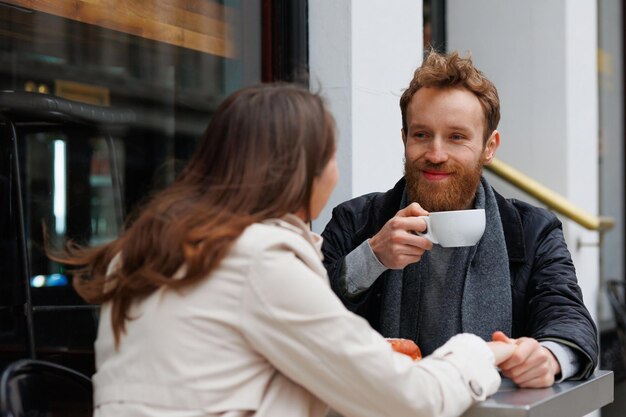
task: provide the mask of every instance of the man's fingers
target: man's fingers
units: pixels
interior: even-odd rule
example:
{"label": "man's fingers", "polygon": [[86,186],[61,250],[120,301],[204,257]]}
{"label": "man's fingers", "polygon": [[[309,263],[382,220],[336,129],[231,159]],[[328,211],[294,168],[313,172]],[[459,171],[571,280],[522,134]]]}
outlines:
{"label": "man's fingers", "polygon": [[398,258],[399,263],[404,264],[402,265],[407,265],[418,262],[421,260],[422,255],[400,255]]}
{"label": "man's fingers", "polygon": [[411,245],[403,245],[397,247],[395,251],[395,257],[398,263],[402,263],[407,265],[415,262],[419,261],[424,254],[425,250],[419,247]]}
{"label": "man's fingers", "polygon": [[[399,243],[395,243],[386,250],[384,258],[379,260],[387,267],[391,269],[402,269],[406,266],[420,261],[422,256],[427,249],[411,244]],[[420,238],[426,242],[432,246],[425,238]],[[419,238],[416,236],[411,236],[414,238]]]}
{"label": "man's fingers", "polygon": [[549,387],[553,385],[555,380],[553,375],[549,374],[543,374],[531,379],[519,382],[520,383],[516,382],[516,385],[523,388],[542,388]]}
{"label": "man's fingers", "polygon": [[406,217],[420,216],[424,216],[429,214],[429,212],[422,208],[419,204],[420,203],[413,202],[403,209],[397,212],[397,216]]}
{"label": "man's fingers", "polygon": [[395,217],[389,221],[389,228],[386,232],[388,241],[392,245],[408,245],[418,247],[429,251],[432,247],[432,242],[424,237],[415,234],[414,231],[422,231],[426,229],[426,224],[423,219],[419,219],[414,217],[408,218]]}
{"label": "man's fingers", "polygon": [[432,249],[433,243],[429,240],[427,238],[411,234],[409,234],[402,239],[402,243],[413,248],[414,252],[420,251],[422,255],[424,251]]}
{"label": "man's fingers", "polygon": [[423,232],[427,229],[426,222],[422,219],[414,216],[412,217],[396,217],[390,220],[390,225],[392,230],[399,230],[404,231],[409,233],[416,232]]}
{"label": "man's fingers", "polygon": [[547,358],[540,350],[535,350],[527,357],[525,361],[514,367],[507,369],[508,377],[515,380],[517,382],[521,382],[529,380],[539,376],[544,373],[549,372],[551,368]]}
{"label": "man's fingers", "polygon": [[[525,361],[513,367],[505,368],[501,365],[501,369],[504,376],[508,377],[520,387],[545,387],[550,386],[554,383],[555,375],[561,371],[557,361],[549,350],[539,344],[538,348],[533,350],[531,354],[527,357]],[[526,343],[527,346],[533,346],[529,343]]]}
{"label": "man's fingers", "polygon": [[502,371],[502,374],[506,377],[510,379],[518,386],[524,388],[541,388],[548,387],[554,384],[554,375],[547,373],[542,373],[538,372],[530,371],[520,376],[514,376],[506,371]]}
{"label": "man's fingers", "polygon": [[[382,229],[368,240],[371,249],[378,260],[386,267],[392,269],[401,269],[411,263],[418,262],[424,251],[432,249],[432,242],[425,238],[417,235],[412,232],[425,230],[426,224],[424,220],[416,217],[403,217],[398,214],[387,222]],[[400,258],[402,255],[419,256],[409,261]]]}
{"label": "man's fingers", "polygon": [[512,371],[509,377],[518,385],[526,384],[536,379],[547,380],[551,379],[554,380],[554,374],[551,373],[551,369],[547,363],[542,363],[537,366],[533,367],[529,367],[523,372],[516,375],[514,371]]}
{"label": "man's fingers", "polygon": [[520,338],[515,341],[517,346],[514,352],[509,359],[500,364],[500,369],[504,370],[508,370],[525,363],[535,350],[537,350],[540,346],[535,339],[527,338]]}

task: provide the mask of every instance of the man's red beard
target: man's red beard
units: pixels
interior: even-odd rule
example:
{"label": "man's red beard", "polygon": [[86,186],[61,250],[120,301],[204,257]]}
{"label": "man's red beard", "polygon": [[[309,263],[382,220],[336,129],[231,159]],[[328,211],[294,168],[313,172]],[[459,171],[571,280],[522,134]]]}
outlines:
{"label": "man's red beard", "polygon": [[[479,184],[482,172],[482,164],[478,161],[475,166],[470,168],[454,163],[447,163],[435,164],[417,161],[412,162],[405,159],[405,166],[404,171],[407,193],[409,201],[418,203],[425,209],[431,212],[440,211],[460,210],[471,208],[474,200],[476,191]],[[438,181],[429,181],[422,177],[424,170],[448,172],[452,174],[446,179]]]}

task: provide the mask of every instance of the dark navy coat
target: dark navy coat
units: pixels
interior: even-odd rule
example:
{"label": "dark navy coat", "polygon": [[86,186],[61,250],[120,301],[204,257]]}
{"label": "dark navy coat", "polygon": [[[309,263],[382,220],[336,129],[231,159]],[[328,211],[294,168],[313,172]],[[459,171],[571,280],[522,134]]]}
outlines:
{"label": "dark navy coat", "polygon": [[[597,365],[598,355],[597,329],[583,302],[581,290],[577,282],[576,272],[564,239],[561,223],[555,215],[546,209],[536,207],[515,199],[506,199],[494,191],[499,209],[505,236],[510,267],[512,302],[512,337],[528,336],[539,340],[553,340],[569,346],[578,353],[582,365],[575,379],[588,377]],[[385,193],[371,193],[345,202],[335,208],[332,217],[322,235],[324,239],[323,247],[324,261],[332,287],[349,309],[366,318],[375,329],[380,331],[380,302],[386,271],[357,301],[346,298],[340,289],[340,275],[345,256],[380,230],[399,210],[406,181],[402,178],[393,188]]]}

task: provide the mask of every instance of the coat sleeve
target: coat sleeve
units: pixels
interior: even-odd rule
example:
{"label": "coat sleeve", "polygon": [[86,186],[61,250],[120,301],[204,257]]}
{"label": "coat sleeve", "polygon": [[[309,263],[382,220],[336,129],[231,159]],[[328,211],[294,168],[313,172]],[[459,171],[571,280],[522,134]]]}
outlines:
{"label": "coat sleeve", "polygon": [[392,350],[387,342],[362,319],[346,310],[329,288],[325,278],[318,275],[290,252],[276,248],[262,252],[250,268],[249,284],[242,299],[241,320],[243,332],[251,347],[281,373],[301,386],[345,416],[371,417],[384,415],[405,416],[457,416],[478,400],[483,399],[497,390],[500,380],[489,351],[484,342],[468,343],[461,339],[454,339],[429,357],[417,362]]}
{"label": "coat sleeve", "polygon": [[376,291],[378,286],[375,284],[356,298],[348,296],[345,281],[345,260],[346,256],[359,246],[365,239],[358,236],[358,230],[359,226],[354,212],[344,205],[340,205],[333,210],[331,219],[325,228],[322,234],[323,241],[322,252],[324,257],[323,262],[329,277],[331,288],[349,310],[363,316],[369,300],[372,293]]}
{"label": "coat sleeve", "polygon": [[579,371],[572,379],[579,379],[588,377],[596,367],[598,360],[597,330],[592,318],[584,304],[582,292],[578,284],[574,265],[563,235],[560,222],[550,213],[549,226],[543,229],[537,237],[531,265],[530,277],[526,286],[527,314],[527,333],[538,340],[551,340],[569,346],[577,353],[580,363]]}

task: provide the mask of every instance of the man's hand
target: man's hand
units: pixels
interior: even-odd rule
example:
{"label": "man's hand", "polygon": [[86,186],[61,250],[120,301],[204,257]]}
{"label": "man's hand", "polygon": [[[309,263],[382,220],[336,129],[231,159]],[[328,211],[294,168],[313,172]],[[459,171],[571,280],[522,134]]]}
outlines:
{"label": "man's hand", "polygon": [[532,338],[524,337],[516,339],[510,339],[501,332],[495,332],[493,335],[493,341],[505,342],[515,344],[515,349],[511,356],[499,365],[503,375],[509,378],[519,386],[525,388],[539,388],[548,387],[554,384],[555,376],[561,372],[559,363],[550,350],[540,345],[538,341]]}
{"label": "man's hand", "polygon": [[389,269],[402,269],[408,265],[419,261],[424,252],[432,248],[432,244],[428,239],[416,235],[412,232],[423,232],[426,228],[426,224],[422,219],[418,219],[417,216],[429,215],[418,203],[411,203],[409,206],[397,212],[395,216],[388,221],[378,233],[369,239],[369,244],[378,260]]}

